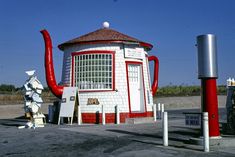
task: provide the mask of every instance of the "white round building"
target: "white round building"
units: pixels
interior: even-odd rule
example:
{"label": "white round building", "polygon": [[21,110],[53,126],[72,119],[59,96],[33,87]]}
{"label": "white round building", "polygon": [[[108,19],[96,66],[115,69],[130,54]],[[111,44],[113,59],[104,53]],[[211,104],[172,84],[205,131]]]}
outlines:
{"label": "white round building", "polygon": [[[156,93],[158,84],[158,61],[157,57],[148,55],[148,51],[152,49],[152,45],[129,36],[109,28],[109,23],[105,22],[102,28],[90,33],[84,35],[61,44],[57,47],[64,52],[62,75],[62,86],[58,86],[55,80],[52,56],[52,49],[51,40],[49,34],[45,29],[41,31],[44,37],[46,50],[45,53],[45,61],[46,75],[48,86],[57,97],[61,97],[64,86],[74,86],[79,88],[79,103],[81,110],[82,123],[98,123],[102,122],[101,109],[101,105],[103,105],[105,110],[106,123],[115,123],[115,109],[117,105],[120,113],[120,122],[125,122],[126,118],[141,117],[149,117],[153,116],[153,112],[152,108],[153,104],[153,95]],[[154,61],[154,79],[152,84],[150,80],[150,76],[149,61]]]}

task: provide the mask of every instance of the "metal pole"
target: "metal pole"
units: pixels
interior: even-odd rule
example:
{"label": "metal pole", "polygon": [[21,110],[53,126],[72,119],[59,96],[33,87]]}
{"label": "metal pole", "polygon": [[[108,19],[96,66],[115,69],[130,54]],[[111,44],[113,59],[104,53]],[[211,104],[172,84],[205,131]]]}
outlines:
{"label": "metal pole", "polygon": [[116,124],[120,124],[120,114],[118,105],[116,105]]}
{"label": "metal pole", "polygon": [[208,112],[203,112],[203,134],[204,138],[203,142],[204,146],[204,150],[205,152],[209,152],[209,133],[208,118]]}
{"label": "metal pole", "polygon": [[161,119],[161,104],[159,102],[157,105],[157,118],[160,119]]}
{"label": "metal pole", "polygon": [[102,105],[102,123],[104,126],[106,122],[105,119],[105,114],[104,105]]}
{"label": "metal pole", "polygon": [[157,115],[156,106],[157,108],[156,104],[153,104],[153,113],[154,121],[158,120],[157,119]]}
{"label": "metal pole", "polygon": [[201,79],[201,83],[202,97],[201,102],[202,100],[202,112],[208,112],[209,121],[208,122],[210,127],[209,128],[209,136],[214,138],[218,138],[220,136],[219,121],[218,103],[217,92],[216,80],[214,79]]}
{"label": "metal pole", "polygon": [[81,125],[81,108],[79,104],[78,107],[78,125]]}
{"label": "metal pole", "polygon": [[168,146],[168,116],[167,112],[163,112],[163,120],[162,125],[163,123],[162,129],[163,127],[163,146]]}

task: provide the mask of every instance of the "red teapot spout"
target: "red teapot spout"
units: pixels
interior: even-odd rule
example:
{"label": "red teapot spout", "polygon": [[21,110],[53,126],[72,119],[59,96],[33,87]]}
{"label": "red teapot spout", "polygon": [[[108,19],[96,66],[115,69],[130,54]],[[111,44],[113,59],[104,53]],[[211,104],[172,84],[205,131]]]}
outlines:
{"label": "red teapot spout", "polygon": [[57,97],[60,98],[62,97],[62,93],[63,93],[64,86],[59,86],[56,81],[54,71],[53,59],[52,48],[52,42],[49,34],[47,30],[42,30],[40,31],[42,34],[44,39],[45,45],[45,56],[44,60],[45,72],[47,84],[52,93]]}

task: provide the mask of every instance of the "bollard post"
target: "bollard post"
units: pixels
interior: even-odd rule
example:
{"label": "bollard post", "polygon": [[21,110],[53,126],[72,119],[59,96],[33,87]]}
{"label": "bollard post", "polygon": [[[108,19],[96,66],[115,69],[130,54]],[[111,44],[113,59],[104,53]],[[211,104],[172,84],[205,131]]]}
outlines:
{"label": "bollard post", "polygon": [[116,105],[116,124],[120,124],[120,114],[118,105]]}
{"label": "bollard post", "polygon": [[102,105],[102,125],[105,125],[106,122],[105,115],[104,105]]}
{"label": "bollard post", "polygon": [[203,140],[204,148],[204,152],[209,152],[209,132],[208,117],[208,112],[203,112],[203,138],[204,136]]}
{"label": "bollard post", "polygon": [[157,117],[157,112],[156,109],[157,111],[156,107],[157,108],[156,104],[153,104],[153,114],[154,120],[156,123]]}
{"label": "bollard post", "polygon": [[164,104],[161,104],[161,119],[162,119],[164,111]]}
{"label": "bollard post", "polygon": [[79,104],[78,106],[78,125],[81,125],[81,120],[82,122],[81,117],[81,108]]}
{"label": "bollard post", "polygon": [[167,112],[163,112],[163,119],[162,123],[163,127],[162,125],[163,131],[163,146],[168,146],[168,116]]}
{"label": "bollard post", "polygon": [[159,102],[157,105],[157,119],[161,119],[161,104]]}

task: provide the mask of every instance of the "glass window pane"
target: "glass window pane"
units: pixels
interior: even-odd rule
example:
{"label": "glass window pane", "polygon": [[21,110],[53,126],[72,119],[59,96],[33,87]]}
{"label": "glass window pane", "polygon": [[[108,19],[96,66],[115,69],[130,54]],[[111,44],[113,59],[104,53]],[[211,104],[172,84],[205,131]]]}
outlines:
{"label": "glass window pane", "polygon": [[79,55],[74,57],[74,71],[73,71],[75,79],[75,86],[77,86],[81,89],[87,89],[85,90],[94,89],[112,89],[112,54],[87,54],[83,55]]}

